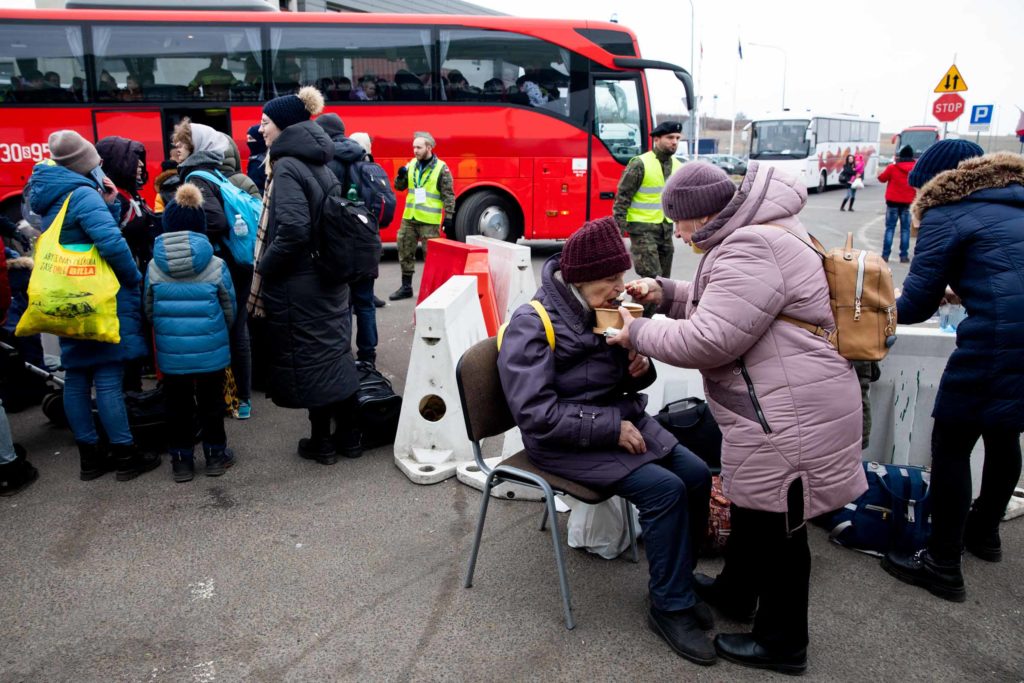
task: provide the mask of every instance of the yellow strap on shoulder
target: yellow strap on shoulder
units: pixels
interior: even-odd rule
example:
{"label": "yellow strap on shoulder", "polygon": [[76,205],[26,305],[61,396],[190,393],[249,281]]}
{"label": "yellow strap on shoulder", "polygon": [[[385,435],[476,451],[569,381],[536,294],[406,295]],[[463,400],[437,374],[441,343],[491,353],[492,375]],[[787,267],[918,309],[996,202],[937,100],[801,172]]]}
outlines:
{"label": "yellow strap on shoulder", "polygon": [[[552,322],[546,310],[540,302],[532,299],[529,303],[537,313],[541,320],[544,328],[547,341],[552,351],[555,349],[555,334]],[[504,323],[499,328],[497,336],[497,345],[500,350],[504,334],[508,323]]]}

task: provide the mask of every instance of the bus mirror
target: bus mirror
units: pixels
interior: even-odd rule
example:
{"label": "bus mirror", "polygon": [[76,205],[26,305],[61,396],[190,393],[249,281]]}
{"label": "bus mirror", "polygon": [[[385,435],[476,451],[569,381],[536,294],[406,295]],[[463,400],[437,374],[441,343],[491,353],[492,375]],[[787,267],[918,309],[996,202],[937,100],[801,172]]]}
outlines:
{"label": "bus mirror", "polygon": [[692,78],[690,74],[684,70],[679,69],[673,72],[676,77],[684,86],[686,107],[688,112],[693,112],[695,105],[695,99]]}

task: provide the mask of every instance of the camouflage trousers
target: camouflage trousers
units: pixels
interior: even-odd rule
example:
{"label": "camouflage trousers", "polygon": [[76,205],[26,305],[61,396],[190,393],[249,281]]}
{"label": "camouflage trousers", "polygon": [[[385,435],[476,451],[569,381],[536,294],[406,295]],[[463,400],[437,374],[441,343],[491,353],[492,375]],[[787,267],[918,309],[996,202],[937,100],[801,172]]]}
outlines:
{"label": "camouflage trousers", "polygon": [[[633,268],[639,277],[670,277],[674,251],[673,238],[673,225],[669,223],[657,224],[628,223],[627,227],[630,237]],[[651,303],[644,307],[644,317],[651,318],[657,307]]]}
{"label": "camouflage trousers", "polygon": [[425,257],[427,247],[426,240],[440,237],[441,225],[424,224],[418,221],[403,219],[397,234],[397,244],[400,268],[402,275],[412,275],[415,270],[415,260],[417,245],[422,239]]}
{"label": "camouflage trousers", "polygon": [[877,362],[871,361],[853,361],[853,365],[857,375],[861,390],[863,419],[862,428],[862,449],[866,449],[869,444],[869,438],[872,427],[872,418],[869,394],[870,390],[870,383],[877,381],[880,377],[880,368]]}
{"label": "camouflage trousers", "polygon": [[673,239],[673,224],[664,222],[660,225],[631,223],[628,227],[631,243],[631,253],[634,271],[641,277],[670,277],[674,251]]}

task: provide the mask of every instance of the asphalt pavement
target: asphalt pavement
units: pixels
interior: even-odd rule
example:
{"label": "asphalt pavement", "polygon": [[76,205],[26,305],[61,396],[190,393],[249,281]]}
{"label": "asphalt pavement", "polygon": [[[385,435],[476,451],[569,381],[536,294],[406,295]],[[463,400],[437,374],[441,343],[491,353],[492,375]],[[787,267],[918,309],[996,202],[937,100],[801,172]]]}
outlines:
{"label": "asphalt pavement", "polygon": [[[563,626],[550,537],[537,531],[542,507],[532,502],[493,500],[473,589],[461,587],[480,495],[453,479],[433,486],[414,486],[397,469],[386,446],[328,467],[298,459],[294,448],[308,428],[303,412],[278,409],[258,394],[249,422],[228,421],[227,433],[239,463],[224,476],[174,484],[168,464],[127,484],[107,476],[88,483],[77,480],[77,454],[69,432],[50,426],[37,408],[10,417],[15,439],[26,446],[42,477],[23,494],[0,501],[0,625],[0,682],[31,681],[105,682],[448,681],[763,681],[773,676],[721,662],[709,669],[692,665],[673,654],[646,626],[646,562],[609,561],[571,549],[567,558],[578,626],[569,632]],[[997,565],[966,557],[967,603],[952,604],[898,582],[880,569],[876,559],[829,544],[822,530],[812,529],[811,636],[808,681],[1024,681],[1024,520],[1002,525],[1005,560]],[[858,244],[880,250],[884,205],[880,187],[860,191],[855,213],[839,213],[840,191],[812,197],[802,216],[808,228],[830,247],[853,231]],[[401,392],[409,360],[414,303],[407,300],[379,310],[379,364]],[[382,265],[377,291],[384,298],[399,285],[398,263],[390,252]],[[673,275],[690,278],[699,258],[679,242]],[[536,271],[558,244],[533,244]],[[721,562],[704,559],[698,569],[714,574]],[[718,631],[739,630],[738,625],[720,621]],[[899,282],[907,267],[893,264]]]}

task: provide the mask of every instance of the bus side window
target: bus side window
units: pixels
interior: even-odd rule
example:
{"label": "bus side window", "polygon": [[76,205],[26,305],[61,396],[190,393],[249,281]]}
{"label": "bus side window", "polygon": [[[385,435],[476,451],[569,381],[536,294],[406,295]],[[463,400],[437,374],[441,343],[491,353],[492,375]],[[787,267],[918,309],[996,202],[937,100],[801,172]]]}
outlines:
{"label": "bus side window", "polygon": [[49,103],[72,102],[79,98],[85,99],[84,86],[77,93],[73,88],[84,83],[84,53],[80,27],[49,23],[45,25],[0,25],[0,63],[3,67],[0,80],[10,84],[0,99],[0,104],[23,103]]}
{"label": "bus side window", "polygon": [[118,25],[96,25],[92,30],[100,99],[127,101],[258,101],[263,95],[259,29],[241,27],[163,24],[156,26]]}

